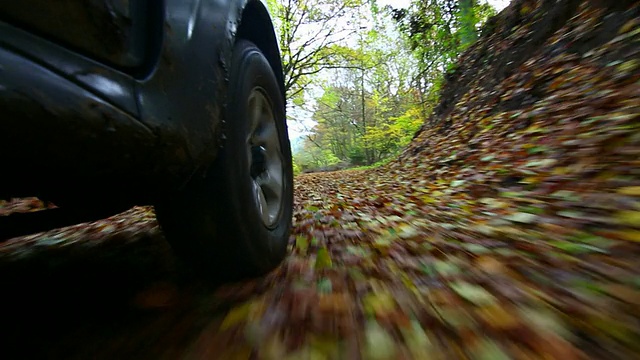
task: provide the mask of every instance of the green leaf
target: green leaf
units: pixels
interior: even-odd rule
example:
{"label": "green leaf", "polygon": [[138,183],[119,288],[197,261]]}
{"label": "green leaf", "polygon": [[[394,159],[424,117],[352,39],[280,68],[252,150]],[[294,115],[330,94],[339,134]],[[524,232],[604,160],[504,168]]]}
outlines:
{"label": "green leaf", "polygon": [[305,256],[307,253],[308,248],[309,244],[307,237],[303,235],[300,235],[296,236],[296,243],[295,241],[296,248],[301,255]]}
{"label": "green leaf", "polygon": [[430,277],[435,277],[437,273],[434,265],[432,265],[422,264],[420,268],[422,271],[424,273]]}
{"label": "green leaf", "polygon": [[332,283],[330,279],[328,278],[323,278],[318,281],[317,285],[317,289],[319,293],[327,294],[332,292]]}
{"label": "green leaf", "polygon": [[526,163],[525,166],[528,167],[533,167],[537,168],[542,167],[548,167],[553,165],[558,161],[554,159],[542,159],[540,160],[532,160]]}
{"label": "green leaf", "polygon": [[450,284],[451,288],[460,296],[470,302],[480,306],[492,304],[496,302],[496,298],[492,295],[486,290],[482,287],[465,282],[461,281]]}
{"label": "green leaf", "polygon": [[581,219],[585,218],[585,214],[581,212],[570,210],[563,210],[565,211],[561,211],[557,212],[558,215],[564,217],[576,219]]}
{"label": "green leaf", "polygon": [[580,243],[575,243],[564,241],[554,241],[549,244],[568,253],[572,254],[576,254],[595,253],[593,252],[602,253],[607,253],[607,251],[594,246]]}
{"label": "green leaf", "polygon": [[400,329],[406,344],[414,359],[429,359],[432,355],[435,349],[433,344],[418,321],[412,319],[410,328],[402,327]]}
{"label": "green leaf", "polygon": [[545,210],[539,207],[533,206],[525,206],[517,209],[520,211],[526,213],[537,215],[543,214],[545,211]]}
{"label": "green leaf", "polygon": [[566,190],[560,190],[555,192],[550,195],[552,197],[570,201],[578,201],[581,199],[575,192]]}
{"label": "green leaf", "polygon": [[315,264],[315,269],[319,270],[320,269],[331,268],[333,264],[328,251],[325,247],[321,247],[318,251]]}
{"label": "green leaf", "polygon": [[523,212],[518,212],[504,217],[504,219],[514,222],[529,224],[536,222],[538,218],[538,216],[534,214]]}
{"label": "green leaf", "polygon": [[396,345],[395,341],[387,331],[383,328],[374,320],[368,320],[365,326],[365,346],[364,353],[366,359],[377,360],[386,360],[395,358],[396,350]]}
{"label": "green leaf", "polygon": [[391,294],[386,292],[378,292],[376,293],[370,293],[366,295],[362,301],[364,310],[367,315],[372,316],[381,315],[379,316],[385,315],[395,310],[396,306],[396,302]]}
{"label": "green leaf", "polygon": [[480,255],[482,254],[486,254],[491,252],[491,250],[486,247],[477,244],[469,243],[464,243],[462,246],[468,251],[474,254]]}
{"label": "green leaf", "polygon": [[530,154],[535,154],[542,153],[548,151],[548,150],[549,149],[544,146],[535,146],[533,147],[528,149],[527,152]]}
{"label": "green leaf", "polygon": [[512,358],[501,349],[502,348],[493,341],[489,339],[481,339],[479,345],[475,346],[472,352],[473,356],[471,357],[475,360],[508,360]]}
{"label": "green leaf", "polygon": [[435,271],[443,276],[449,276],[458,274],[460,271],[459,267],[454,264],[453,263],[440,260],[435,260],[434,265]]}

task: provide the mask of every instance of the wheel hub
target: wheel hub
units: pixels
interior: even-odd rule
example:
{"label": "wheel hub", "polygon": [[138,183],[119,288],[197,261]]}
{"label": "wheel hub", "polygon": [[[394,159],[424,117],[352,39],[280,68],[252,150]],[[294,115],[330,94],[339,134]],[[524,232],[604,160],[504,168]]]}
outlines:
{"label": "wheel hub", "polygon": [[274,112],[262,88],[253,88],[248,100],[249,134],[247,142],[249,157],[249,168],[254,190],[254,197],[264,225],[268,227],[274,227],[278,222],[282,208],[282,204],[284,189],[283,175],[284,171],[283,161]]}

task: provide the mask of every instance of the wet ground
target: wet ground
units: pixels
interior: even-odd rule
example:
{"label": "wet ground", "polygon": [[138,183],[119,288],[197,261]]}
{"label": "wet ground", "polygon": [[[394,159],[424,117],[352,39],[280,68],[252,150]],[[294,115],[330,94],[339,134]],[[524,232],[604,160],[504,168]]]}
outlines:
{"label": "wet ground", "polygon": [[229,304],[215,297],[216,286],[206,285],[200,281],[179,279],[171,252],[148,208],[136,208],[126,213],[96,223],[82,224],[59,231],[13,239],[0,246],[0,259],[2,298],[2,344],[0,355],[3,359],[48,358],[100,359],[153,358],[175,358],[184,356],[204,329],[220,321]]}

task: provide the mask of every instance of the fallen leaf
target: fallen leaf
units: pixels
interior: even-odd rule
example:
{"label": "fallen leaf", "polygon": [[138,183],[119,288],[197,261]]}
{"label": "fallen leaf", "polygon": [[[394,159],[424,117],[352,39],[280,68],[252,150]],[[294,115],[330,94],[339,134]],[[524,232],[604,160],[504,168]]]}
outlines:
{"label": "fallen leaf", "polygon": [[315,267],[317,269],[322,269],[331,268],[333,265],[331,258],[328,251],[325,247],[323,247],[319,249],[318,250],[316,258]]}
{"label": "fallen leaf", "polygon": [[634,227],[640,227],[640,211],[618,211],[614,216],[620,225],[626,225]]}
{"label": "fallen leaf", "polygon": [[460,281],[450,284],[450,287],[460,296],[468,301],[477,305],[487,305],[494,304],[497,299],[492,295],[488,291],[482,287],[465,282]]}
{"label": "fallen leaf", "polygon": [[396,351],[396,346],[395,341],[378,323],[374,320],[368,320],[365,326],[365,345],[364,354],[366,359],[379,360],[395,359]]}
{"label": "fallen leaf", "polygon": [[618,189],[617,192],[624,195],[639,196],[640,196],[640,186],[633,186],[629,187],[623,187]]}

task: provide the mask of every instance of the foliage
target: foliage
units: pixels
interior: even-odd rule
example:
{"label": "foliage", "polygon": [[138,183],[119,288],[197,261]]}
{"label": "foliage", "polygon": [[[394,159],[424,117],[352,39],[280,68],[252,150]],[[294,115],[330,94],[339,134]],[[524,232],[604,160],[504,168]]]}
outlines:
{"label": "foliage", "polygon": [[[317,98],[312,117],[315,123],[307,136],[302,152],[318,148],[329,151],[324,153],[337,157],[341,162],[355,166],[372,164],[394,155],[409,142],[422,122],[415,92],[410,85],[415,67],[409,51],[388,14],[373,11],[368,15],[373,24],[365,28],[360,32],[356,43],[342,49],[343,65],[341,69],[331,70],[333,76],[323,84],[321,95]],[[301,158],[303,154],[296,154],[297,158]],[[389,62],[390,57],[396,60]]]}
{"label": "foliage", "polygon": [[[306,86],[315,82],[322,90],[316,90],[312,101],[311,118],[315,124],[309,129],[303,146],[296,156],[303,169],[308,170],[338,161],[356,166],[369,165],[397,154],[411,139],[437,102],[444,74],[453,70],[455,60],[460,52],[475,40],[477,29],[494,11],[489,5],[472,1],[432,0],[428,1],[415,1],[409,9],[379,9],[374,2],[367,3],[369,7],[361,7],[359,16],[350,24],[353,37],[351,42],[337,42],[332,44],[325,54],[331,53],[331,65],[323,67],[325,76],[320,84],[317,77],[305,77]],[[295,104],[302,105],[302,100],[294,99]],[[308,151],[314,154],[301,154]],[[319,159],[326,155],[327,159]]]}
{"label": "foliage", "polygon": [[302,170],[300,166],[298,164],[295,158],[292,158],[292,167],[294,176],[300,174]]}
{"label": "foliage", "polygon": [[429,112],[438,101],[438,96],[444,73],[451,69],[459,54],[476,40],[478,30],[489,18],[495,14],[495,10],[487,3],[474,0],[426,0],[424,1],[413,1],[411,7],[407,9],[391,9],[394,18],[398,23],[406,38],[417,60],[419,70],[414,83],[420,94],[425,117]]}
{"label": "foliage", "polygon": [[299,105],[303,103],[304,90],[312,83],[312,76],[326,69],[340,67],[342,57],[343,43],[347,38],[355,33],[358,24],[351,19],[357,15],[357,10],[366,4],[366,0],[269,0],[268,5],[277,29],[285,79],[285,87],[287,98],[295,104]]}

